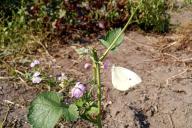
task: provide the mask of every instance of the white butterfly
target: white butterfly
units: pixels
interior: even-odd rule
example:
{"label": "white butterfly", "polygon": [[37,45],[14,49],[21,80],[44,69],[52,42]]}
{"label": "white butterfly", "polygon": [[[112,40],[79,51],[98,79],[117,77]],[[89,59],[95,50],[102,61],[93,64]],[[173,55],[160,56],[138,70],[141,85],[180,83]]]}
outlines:
{"label": "white butterfly", "polygon": [[121,67],[116,67],[113,65],[111,70],[112,74],[112,83],[114,87],[115,88],[121,91],[125,91],[131,89],[129,88],[133,87],[142,82],[141,78],[134,72],[128,69]]}

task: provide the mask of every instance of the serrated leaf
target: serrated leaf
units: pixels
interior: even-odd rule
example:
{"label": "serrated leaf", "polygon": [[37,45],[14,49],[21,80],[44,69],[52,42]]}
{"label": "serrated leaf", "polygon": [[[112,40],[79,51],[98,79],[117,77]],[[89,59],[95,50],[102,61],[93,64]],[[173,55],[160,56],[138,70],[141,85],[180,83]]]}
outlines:
{"label": "serrated leaf", "polygon": [[88,120],[93,123],[97,123],[97,119],[98,113],[99,113],[98,108],[93,106],[94,107],[90,107],[89,110],[88,109],[85,113],[85,117],[83,117],[87,120]]}
{"label": "serrated leaf", "polygon": [[64,116],[64,120],[65,119],[68,121],[76,121],[79,117],[79,112],[77,106],[75,104],[71,104],[68,109],[66,108],[63,109]]}
{"label": "serrated leaf", "polygon": [[98,115],[99,112],[97,107],[91,107],[87,112],[87,114],[92,115]]}
{"label": "serrated leaf", "polygon": [[81,106],[82,108],[85,102],[84,100],[80,99],[75,102],[76,106],[81,108]]}
{"label": "serrated leaf", "polygon": [[[104,39],[100,39],[100,42],[107,48],[112,44],[115,39],[121,31],[121,28],[116,28],[118,29],[114,29],[110,31],[109,31]],[[115,43],[111,49],[112,50],[113,50],[117,47],[122,43],[124,38],[124,34],[121,34],[118,38]]]}
{"label": "serrated leaf", "polygon": [[63,113],[63,108],[61,102],[60,103],[61,97],[57,94],[59,93],[51,92],[44,92],[39,95],[31,102],[28,115],[28,120],[29,122],[32,126],[32,128],[54,128],[54,127],[59,120]]}

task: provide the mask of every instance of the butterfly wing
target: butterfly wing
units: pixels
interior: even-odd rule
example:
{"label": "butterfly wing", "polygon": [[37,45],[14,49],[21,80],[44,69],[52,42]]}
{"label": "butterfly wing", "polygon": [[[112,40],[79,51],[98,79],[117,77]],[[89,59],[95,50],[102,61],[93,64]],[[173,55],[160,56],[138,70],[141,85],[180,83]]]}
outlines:
{"label": "butterfly wing", "polygon": [[121,67],[117,67],[113,66],[112,69],[112,83],[114,87],[115,88],[121,91],[125,91],[138,84],[141,83],[142,80],[141,79],[136,73],[128,69]]}

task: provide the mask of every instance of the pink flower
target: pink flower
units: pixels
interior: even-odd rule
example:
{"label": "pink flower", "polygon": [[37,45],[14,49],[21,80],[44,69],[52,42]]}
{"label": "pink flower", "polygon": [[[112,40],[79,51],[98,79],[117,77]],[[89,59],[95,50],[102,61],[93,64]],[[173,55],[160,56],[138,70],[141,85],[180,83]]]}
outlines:
{"label": "pink flower", "polygon": [[78,99],[82,97],[86,90],[85,86],[83,86],[85,85],[79,82],[77,82],[75,86],[71,91],[72,95],[72,97],[74,97]]}
{"label": "pink flower", "polygon": [[91,64],[89,63],[85,63],[84,68],[85,69],[89,69],[91,66]]}
{"label": "pink flower", "polygon": [[36,65],[40,64],[40,61],[38,60],[34,60],[30,65],[31,68],[35,67]]}

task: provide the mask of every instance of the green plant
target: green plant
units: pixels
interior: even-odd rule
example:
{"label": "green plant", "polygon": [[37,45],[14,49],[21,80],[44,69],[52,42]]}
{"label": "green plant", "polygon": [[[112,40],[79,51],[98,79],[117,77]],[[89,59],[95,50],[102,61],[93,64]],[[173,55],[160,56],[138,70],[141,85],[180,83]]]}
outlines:
{"label": "green plant", "polygon": [[[115,29],[110,31],[105,38],[101,40],[101,43],[107,48],[105,52],[99,57],[96,49],[92,49],[91,52],[91,58],[94,66],[93,67],[94,84],[98,85],[97,86],[97,97],[96,101],[95,99],[91,97],[90,93],[86,94],[85,95],[84,97],[71,104],[67,104],[62,102],[62,98],[61,94],[54,92],[44,92],[42,93],[33,100],[30,106],[28,116],[29,121],[31,125],[35,128],[53,128],[57,122],[61,117],[68,121],[73,121],[77,120],[80,116],[85,119],[87,119],[92,122],[96,124],[97,124],[98,128],[102,128],[102,124],[101,120],[102,112],[101,97],[102,99],[101,78],[101,74],[100,70],[102,62],[110,51],[113,50],[121,44],[124,36],[123,33],[129,24],[130,24],[133,17],[138,8],[139,8],[140,4],[139,4],[130,17],[123,29]],[[84,88],[80,83],[77,83],[77,84],[73,90],[72,95],[75,90],[77,92],[73,95],[76,95],[79,99],[81,96],[81,91],[85,89]]]}
{"label": "green plant", "polygon": [[[1,6],[0,4],[0,8],[6,9],[8,10],[4,12],[0,12],[0,15],[2,15],[0,25],[0,49],[1,57],[6,57],[9,53],[9,55],[13,55],[17,53],[23,53],[24,49],[28,49],[26,47],[27,42],[28,43],[34,42],[34,38],[35,38],[38,36],[34,34],[34,31],[35,28],[32,28],[29,24],[27,14],[28,16],[27,10],[27,6],[26,1],[23,0],[18,2],[10,0],[10,1],[3,2]],[[39,34],[39,31],[36,29],[35,32]],[[9,8],[10,7],[11,8],[7,9],[7,4]]]}
{"label": "green plant", "polygon": [[192,0],[184,0],[186,4],[192,4]]}
{"label": "green plant", "polygon": [[[166,12],[165,0],[142,0],[142,3],[140,7],[137,12],[137,13],[134,17],[136,23],[143,29],[148,31],[149,30],[153,30],[157,32],[164,32],[168,31],[169,25],[169,16]],[[131,8],[130,6],[129,8],[133,9],[137,7],[138,3],[138,1],[136,2],[132,2],[132,0],[131,0],[130,4]]]}
{"label": "green plant", "polygon": [[[0,26],[0,53],[1,57],[5,57],[9,52],[9,55],[13,55],[19,53],[23,53],[23,51],[29,51],[34,49],[29,49],[26,47],[30,46],[27,44],[36,44],[40,43],[36,40],[43,40],[47,35],[47,33],[50,33],[46,27],[46,32],[45,29],[45,20],[44,22],[45,16],[43,10],[43,9],[39,12],[39,16],[42,16],[40,17],[32,16],[31,12],[33,3],[32,1],[20,0],[22,1],[6,0],[8,1],[3,1],[0,6],[1,11],[0,12],[1,19]],[[29,45],[31,46],[35,46],[36,45]]]}

